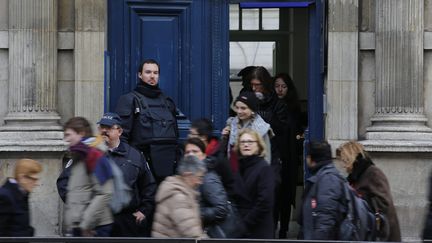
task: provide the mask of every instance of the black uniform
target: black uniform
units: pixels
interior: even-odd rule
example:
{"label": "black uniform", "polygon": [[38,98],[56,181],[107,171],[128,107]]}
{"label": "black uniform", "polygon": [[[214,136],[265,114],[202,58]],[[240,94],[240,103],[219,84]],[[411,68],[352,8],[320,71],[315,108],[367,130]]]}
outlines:
{"label": "black uniform", "polygon": [[166,177],[174,174],[176,161],[178,156],[177,142],[178,136],[178,130],[176,116],[176,108],[174,102],[169,98],[164,95],[158,86],[152,86],[140,81],[135,90],[120,97],[116,108],[116,112],[121,118],[123,131],[121,139],[132,146],[143,152],[158,183]]}
{"label": "black uniform", "polygon": [[[108,157],[114,161],[118,165],[122,172],[126,183],[133,190],[133,195],[130,204],[119,213],[114,215],[114,222],[112,230],[112,236],[127,237],[136,237],[140,236],[143,237],[150,236],[150,232],[155,205],[154,196],[155,198],[156,184],[154,178],[143,155],[138,151],[124,142],[120,142],[119,146],[112,151],[108,152]],[[140,210],[146,217],[145,220],[140,223],[142,224],[137,224],[133,213]]]}

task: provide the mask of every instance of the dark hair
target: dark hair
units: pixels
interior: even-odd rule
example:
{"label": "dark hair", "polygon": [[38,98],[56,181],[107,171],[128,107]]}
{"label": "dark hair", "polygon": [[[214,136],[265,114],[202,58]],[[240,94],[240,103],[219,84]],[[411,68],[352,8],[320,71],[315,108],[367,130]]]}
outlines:
{"label": "dark hair", "polygon": [[142,61],[139,67],[138,68],[138,73],[142,73],[143,65],[146,64],[155,64],[159,67],[158,68],[160,74],[160,66],[158,62],[156,60],[152,59],[147,59],[143,61]]}
{"label": "dark hair", "polygon": [[292,79],[291,78],[288,73],[280,73],[274,77],[274,84],[278,78],[282,79],[283,81],[287,86],[287,93],[283,99],[287,106],[289,111],[292,112],[300,112],[300,104],[299,102],[297,90]]}
{"label": "dark hair", "polygon": [[64,131],[68,129],[71,129],[77,133],[84,133],[84,137],[89,137],[93,136],[93,132],[91,126],[89,122],[86,118],[82,117],[74,117],[72,118],[71,118],[64,124],[63,129]]}
{"label": "dark hair", "polygon": [[262,66],[257,66],[249,73],[246,79],[247,83],[248,86],[251,87],[251,81],[252,79],[256,79],[260,81],[262,84],[264,88],[265,93],[274,93],[273,82],[273,80],[270,74],[266,68]]}
{"label": "dark hair", "polygon": [[189,138],[185,141],[184,146],[185,147],[190,144],[193,145],[197,146],[201,151],[201,152],[205,153],[206,149],[206,146],[202,140],[196,137],[192,138]]}
{"label": "dark hair", "polygon": [[246,66],[246,67],[239,71],[240,72],[236,75],[239,77],[242,77],[242,85],[245,90],[252,90],[250,86],[250,81],[249,83],[247,79],[249,75],[256,67],[257,66]]}
{"label": "dark hair", "polygon": [[195,120],[191,123],[191,127],[196,129],[199,135],[208,137],[207,138],[207,141],[211,141],[210,140],[213,136],[212,137],[213,126],[212,122],[208,119],[206,118],[202,118],[200,119]]}
{"label": "dark hair", "polygon": [[306,147],[307,155],[311,156],[311,160],[317,162],[329,160],[333,159],[332,158],[331,151],[331,147],[329,143],[326,141],[310,141],[310,142],[306,144]]}

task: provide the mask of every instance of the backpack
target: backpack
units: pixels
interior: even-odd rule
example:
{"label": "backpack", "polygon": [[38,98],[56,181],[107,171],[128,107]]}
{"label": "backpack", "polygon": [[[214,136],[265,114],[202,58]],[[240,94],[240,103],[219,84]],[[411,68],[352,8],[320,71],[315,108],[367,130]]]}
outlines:
{"label": "backpack", "polygon": [[375,214],[369,206],[367,201],[358,196],[354,190],[350,188],[350,186],[344,181],[342,182],[342,186],[344,190],[344,200],[347,204],[347,212],[345,216],[340,225],[339,232],[339,240],[346,241],[374,241],[376,237],[376,221]]}
{"label": "backpack", "polygon": [[167,101],[168,98],[162,94],[157,98],[151,99],[143,95],[136,91],[131,92],[135,96],[134,103],[134,111],[137,115],[135,124],[133,133],[141,134],[139,140],[143,141],[136,141],[138,145],[149,144],[160,141],[171,141],[175,143],[177,140],[177,128],[176,117],[171,111]]}
{"label": "backpack", "polygon": [[108,160],[112,170],[113,178],[114,189],[111,201],[110,200],[110,205],[111,209],[114,214],[120,213],[122,209],[126,208],[129,204],[132,198],[132,190],[125,182],[123,175],[123,173],[119,167],[113,160],[109,159]]}
{"label": "backpack", "polygon": [[[338,240],[345,241],[374,241],[376,238],[376,221],[375,214],[368,205],[367,201],[358,196],[354,190],[350,187],[345,178],[340,175],[338,175],[342,185],[343,190],[342,201],[345,206],[346,204],[346,210],[341,221],[339,225]],[[319,181],[314,184],[312,189],[313,195],[316,198]]]}

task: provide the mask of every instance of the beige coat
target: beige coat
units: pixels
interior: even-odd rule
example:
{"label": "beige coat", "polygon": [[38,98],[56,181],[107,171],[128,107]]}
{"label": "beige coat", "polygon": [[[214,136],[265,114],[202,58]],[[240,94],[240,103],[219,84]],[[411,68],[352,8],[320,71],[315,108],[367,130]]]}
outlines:
{"label": "beige coat", "polygon": [[175,237],[180,238],[182,237],[193,238],[203,237],[203,230],[201,225],[201,221],[198,201],[197,200],[197,191],[191,188],[182,180],[180,176],[172,176],[166,178],[160,185],[156,195],[156,209],[153,222],[152,233],[152,237]]}
{"label": "beige coat", "polygon": [[88,174],[85,163],[81,161],[75,161],[71,166],[71,175],[68,181],[65,214],[65,220],[67,229],[78,227],[82,229],[93,229],[97,226],[113,223],[113,218],[109,204],[111,200],[113,191],[113,179],[108,180],[101,186],[93,174]]}

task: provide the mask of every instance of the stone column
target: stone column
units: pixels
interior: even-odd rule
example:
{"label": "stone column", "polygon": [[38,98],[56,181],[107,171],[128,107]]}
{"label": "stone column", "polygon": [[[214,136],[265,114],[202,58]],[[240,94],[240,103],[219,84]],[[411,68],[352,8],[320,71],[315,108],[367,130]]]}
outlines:
{"label": "stone column", "polygon": [[326,121],[326,135],[333,148],[337,148],[340,143],[353,139],[357,139],[358,133],[358,82],[359,76],[358,72],[359,62],[359,37],[358,28],[359,0],[328,0],[329,7],[328,20],[329,18],[328,31],[328,72],[326,88],[327,100],[326,108],[327,112]]}
{"label": "stone column", "polygon": [[5,119],[6,125],[18,126],[29,125],[55,126],[60,118],[56,111],[57,107],[57,103],[56,99],[57,93],[57,0],[34,0],[30,1],[22,0],[9,1],[9,64],[10,68],[8,108],[8,113]]}
{"label": "stone column", "polygon": [[61,127],[58,123],[60,118],[57,112],[57,0],[15,0],[9,2],[8,30],[9,54],[8,106],[7,114],[4,119],[5,125],[0,127],[0,151],[29,151],[64,150]]}
{"label": "stone column", "polygon": [[103,114],[104,104],[104,62],[106,14],[106,10],[107,0],[75,0],[75,66],[75,115],[85,117],[91,121],[94,126]]}
{"label": "stone column", "polygon": [[372,126],[367,129],[366,138],[370,140],[394,140],[405,141],[432,140],[432,130],[426,126],[427,119],[424,114],[423,77],[423,52],[424,0],[375,0],[376,8],[375,12],[376,24],[375,42],[376,50],[375,54],[376,62],[375,115],[371,118]]}

